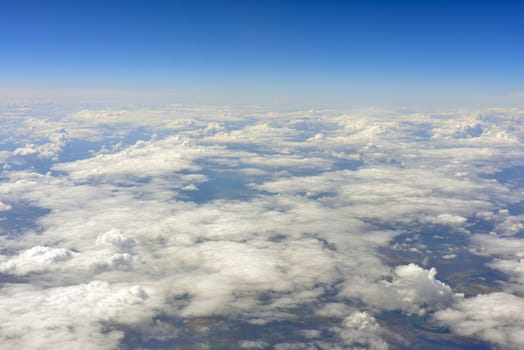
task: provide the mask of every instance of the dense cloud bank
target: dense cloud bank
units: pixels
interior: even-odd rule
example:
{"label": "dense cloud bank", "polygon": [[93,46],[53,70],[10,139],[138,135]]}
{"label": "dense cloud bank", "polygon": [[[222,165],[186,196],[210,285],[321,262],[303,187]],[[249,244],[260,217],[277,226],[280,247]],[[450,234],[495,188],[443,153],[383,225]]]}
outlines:
{"label": "dense cloud bank", "polygon": [[[2,307],[0,341],[5,349],[69,349],[74,345],[100,349],[131,346],[127,342],[131,333],[172,346],[166,339],[181,338],[174,320],[193,321],[234,319],[250,327],[266,327],[285,321],[298,324],[289,339],[237,338],[235,346],[242,349],[383,349],[416,346],[412,331],[399,332],[390,315],[434,323],[462,338],[510,349],[524,347],[524,315],[523,216],[524,123],[522,110],[455,111],[431,114],[379,110],[273,112],[239,113],[223,107],[62,111],[48,106],[3,106],[0,197],[0,303]],[[500,274],[461,284],[453,277],[475,259],[482,262],[475,268]],[[192,343],[193,348],[215,348],[201,339]],[[192,327],[196,333],[215,326]]]}

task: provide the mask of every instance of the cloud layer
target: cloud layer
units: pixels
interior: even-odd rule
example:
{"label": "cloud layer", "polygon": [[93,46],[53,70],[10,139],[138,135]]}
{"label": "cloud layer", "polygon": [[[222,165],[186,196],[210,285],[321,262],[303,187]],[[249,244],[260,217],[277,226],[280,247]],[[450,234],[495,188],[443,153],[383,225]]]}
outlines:
{"label": "cloud layer", "polygon": [[[152,110],[82,110],[42,113],[40,118],[31,117],[31,109],[11,107],[5,111],[4,134],[10,136],[0,157],[3,170],[0,185],[0,263],[2,318],[1,340],[4,347],[34,349],[45,347],[69,349],[74,343],[101,349],[127,346],[131,336],[163,342],[167,348],[175,346],[180,328],[194,335],[193,348],[209,346],[204,335],[219,330],[222,320],[234,319],[244,327],[254,327],[253,337],[234,338],[234,346],[245,349],[361,349],[409,348],[414,341],[415,327],[397,335],[390,315],[438,323],[454,334],[512,349],[521,345],[518,314],[504,311],[509,305],[523,313],[522,253],[522,182],[511,172],[522,168],[524,128],[521,110],[458,111],[430,114],[378,110],[273,112],[262,111],[238,113],[226,108],[165,107]],[[484,259],[474,272],[496,271],[507,280],[481,280],[459,284],[454,277],[470,259]],[[262,329],[286,321],[294,325],[286,338],[255,336]],[[485,316],[481,305],[491,305],[489,317]]]}

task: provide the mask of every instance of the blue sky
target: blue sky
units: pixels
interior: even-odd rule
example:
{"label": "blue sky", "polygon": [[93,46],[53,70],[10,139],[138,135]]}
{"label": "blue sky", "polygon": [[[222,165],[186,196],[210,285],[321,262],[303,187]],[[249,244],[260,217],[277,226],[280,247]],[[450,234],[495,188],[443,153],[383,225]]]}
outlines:
{"label": "blue sky", "polygon": [[28,1],[2,1],[0,28],[0,86],[4,89],[29,89],[167,91],[179,92],[180,98],[215,97],[212,102],[248,101],[279,99],[337,102],[393,103],[406,104],[415,99],[437,104],[456,103],[462,100],[470,104],[488,97],[518,94],[524,90],[524,3],[504,1],[249,1]]}

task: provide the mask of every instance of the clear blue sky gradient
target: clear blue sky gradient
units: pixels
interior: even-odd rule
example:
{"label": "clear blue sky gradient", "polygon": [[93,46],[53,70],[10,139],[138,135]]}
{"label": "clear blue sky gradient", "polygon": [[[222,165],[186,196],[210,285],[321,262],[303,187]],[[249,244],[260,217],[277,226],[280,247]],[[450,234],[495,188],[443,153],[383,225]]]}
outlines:
{"label": "clear blue sky gradient", "polygon": [[276,91],[279,95],[286,91],[305,91],[308,85],[310,94],[342,95],[364,90],[363,95],[380,90],[383,95],[436,94],[461,94],[502,95],[524,91],[524,1],[249,1],[43,1],[5,0],[0,3],[0,85],[5,88],[10,86],[27,87],[31,86],[78,89],[194,89],[203,88],[227,89],[240,95],[246,91]]}

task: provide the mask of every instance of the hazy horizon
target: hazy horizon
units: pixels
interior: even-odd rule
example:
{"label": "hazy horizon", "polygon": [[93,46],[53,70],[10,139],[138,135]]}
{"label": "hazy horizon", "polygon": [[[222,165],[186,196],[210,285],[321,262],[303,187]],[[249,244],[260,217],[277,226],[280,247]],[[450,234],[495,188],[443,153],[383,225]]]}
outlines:
{"label": "hazy horizon", "polygon": [[[146,93],[162,103],[264,104],[328,105],[342,107],[362,106],[455,107],[522,107],[524,88],[524,32],[521,16],[523,5],[515,1],[366,2],[328,1],[181,1],[125,2],[18,1],[4,3],[0,30],[0,42],[3,48],[0,58],[0,92],[16,91],[17,97],[47,95],[56,90],[52,99],[60,99],[64,92],[82,99],[100,99],[106,93],[135,96]],[[96,96],[80,96],[88,92]]]}

